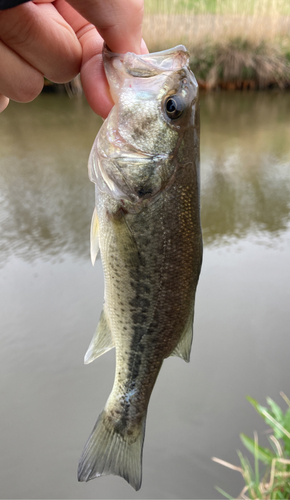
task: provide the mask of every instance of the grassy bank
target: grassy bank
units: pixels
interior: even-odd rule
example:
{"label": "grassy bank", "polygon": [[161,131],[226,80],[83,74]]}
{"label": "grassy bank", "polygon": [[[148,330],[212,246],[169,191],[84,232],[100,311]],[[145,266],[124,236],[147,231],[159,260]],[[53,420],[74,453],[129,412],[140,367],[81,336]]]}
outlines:
{"label": "grassy bank", "polygon": [[[271,434],[268,433],[268,442],[270,446],[266,447],[261,447],[258,442],[258,436],[254,432],[254,440],[243,434],[239,435],[244,446],[254,455],[254,468],[251,464],[247,457],[238,451],[240,462],[240,466],[233,465],[218,458],[213,458],[214,461],[231,469],[241,473],[245,482],[245,486],[240,494],[238,498],[246,500],[254,500],[258,499],[265,500],[286,500],[290,498],[290,401],[284,393],[280,393],[288,406],[284,412],[271,398],[267,398],[268,407],[261,406],[257,401],[249,397],[247,398],[259,414],[270,428]],[[219,488],[216,489],[227,498],[233,498]]]}
{"label": "grassy bank", "polygon": [[236,0],[145,0],[144,36],[150,51],[161,50],[180,43],[186,45],[191,55],[191,65],[202,87],[209,88],[266,88],[270,86],[285,88],[290,86],[290,2],[283,0],[247,0],[243,2]]}
{"label": "grassy bank", "polygon": [[145,0],[145,9],[147,14],[155,14],[159,13],[172,14],[186,14],[190,13],[197,14],[225,14],[252,15],[270,14],[273,15],[290,15],[290,5],[288,0],[204,0]]}

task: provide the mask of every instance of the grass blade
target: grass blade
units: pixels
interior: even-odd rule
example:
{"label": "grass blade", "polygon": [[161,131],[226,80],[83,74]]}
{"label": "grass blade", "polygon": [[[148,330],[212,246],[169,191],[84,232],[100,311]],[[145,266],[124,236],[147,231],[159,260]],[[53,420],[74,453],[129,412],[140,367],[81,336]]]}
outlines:
{"label": "grass blade", "polygon": [[232,500],[234,500],[233,497],[226,493],[225,491],[218,487],[215,487],[216,490],[220,493],[226,498]]}
{"label": "grass blade", "polygon": [[283,414],[282,410],[272,399],[268,397],[267,400],[268,403],[273,413],[276,420],[280,423],[282,423],[283,419]]}
{"label": "grass blade", "polygon": [[257,401],[250,397],[247,397],[248,401],[253,405],[256,410],[264,419],[274,430],[274,431],[279,430],[280,432],[276,437],[279,438],[281,437],[281,432],[283,434],[290,439],[290,432],[289,432],[276,420],[269,413],[266,408],[258,404]]}
{"label": "grass blade", "polygon": [[262,447],[257,444],[257,446],[255,446],[255,441],[244,434],[240,434],[240,438],[246,448],[255,456],[264,463],[266,464],[270,464],[272,460],[275,456],[269,449],[265,448]]}

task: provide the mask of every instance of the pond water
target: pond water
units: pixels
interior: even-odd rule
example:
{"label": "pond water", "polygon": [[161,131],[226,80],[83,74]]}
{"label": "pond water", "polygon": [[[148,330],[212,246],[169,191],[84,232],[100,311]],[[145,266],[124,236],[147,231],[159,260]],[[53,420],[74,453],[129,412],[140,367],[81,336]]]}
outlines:
{"label": "pond water", "polygon": [[203,266],[197,293],[194,341],[190,365],[172,357],[165,361],[153,392],[148,414],[143,464],[143,486],[137,494],[122,478],[106,476],[87,483],[78,483],[76,477],[77,463],[87,437],[110,392],[114,375],[114,352],[109,352],[90,365],[83,365],[83,357],[97,324],[103,301],[103,277],[100,259],[92,268],[89,255],[89,227],[94,204],[94,186],[88,181],[86,164],[89,152],[101,120],[91,112],[84,100],[69,100],[65,95],[41,95],[35,102],[25,105],[12,103],[0,117],[0,292],[1,314],[0,387],[0,498],[77,498],[82,499],[221,498],[214,486],[219,486],[234,496],[238,495],[244,484],[238,472],[231,471],[211,461],[213,455],[238,465],[237,449],[244,450],[239,438],[240,431],[250,435],[257,429],[262,444],[266,444],[265,425],[247,401],[245,396],[250,395],[263,403],[268,395],[285,407],[279,392],[283,391],[290,396],[289,364],[290,342],[289,328],[290,310],[290,93],[215,93],[201,96],[201,113],[202,221],[205,247]]}

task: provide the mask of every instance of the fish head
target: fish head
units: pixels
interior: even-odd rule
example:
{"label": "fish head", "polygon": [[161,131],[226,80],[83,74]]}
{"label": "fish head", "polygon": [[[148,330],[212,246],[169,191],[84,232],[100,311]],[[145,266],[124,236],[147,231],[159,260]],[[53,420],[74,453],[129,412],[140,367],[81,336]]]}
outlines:
{"label": "fish head", "polygon": [[189,54],[183,45],[157,53],[142,55],[131,53],[122,55],[113,53],[105,46],[103,53],[104,65],[112,97],[115,104],[110,114],[100,130],[92,150],[89,168],[91,180],[96,183],[100,191],[106,192],[115,198],[135,204],[155,196],[170,180],[178,164],[178,154],[184,135],[191,129],[193,138],[193,131],[198,128],[198,86],[195,78],[189,67]]}

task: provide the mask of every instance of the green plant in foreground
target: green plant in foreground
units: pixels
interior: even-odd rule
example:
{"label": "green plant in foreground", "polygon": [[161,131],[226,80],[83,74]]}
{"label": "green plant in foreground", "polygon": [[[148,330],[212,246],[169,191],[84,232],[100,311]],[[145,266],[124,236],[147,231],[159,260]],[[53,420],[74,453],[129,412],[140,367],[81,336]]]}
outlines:
{"label": "green plant in foreground", "polygon": [[[239,467],[214,457],[213,460],[227,467],[240,472],[245,480],[245,486],[238,498],[247,499],[290,499],[290,400],[286,397],[284,393],[280,393],[288,406],[287,410],[283,414],[283,410],[270,398],[267,398],[268,408],[260,405],[257,401],[252,398],[248,397],[248,400],[265,421],[272,428],[272,432],[268,439],[272,448],[261,447],[258,443],[258,438],[256,433],[254,433],[254,440],[243,434],[240,435],[241,440],[246,448],[254,455],[254,467],[252,467],[248,459],[239,451],[237,452],[240,460],[241,466]],[[216,489],[227,498],[233,498],[219,488]],[[260,471],[259,462],[264,464],[263,476]]]}

